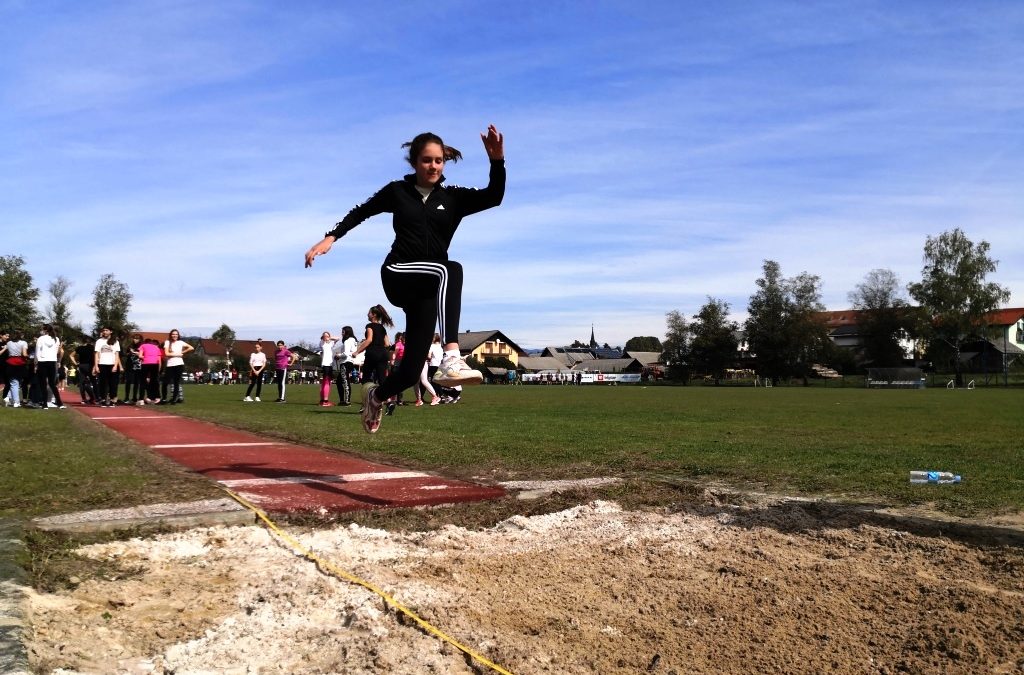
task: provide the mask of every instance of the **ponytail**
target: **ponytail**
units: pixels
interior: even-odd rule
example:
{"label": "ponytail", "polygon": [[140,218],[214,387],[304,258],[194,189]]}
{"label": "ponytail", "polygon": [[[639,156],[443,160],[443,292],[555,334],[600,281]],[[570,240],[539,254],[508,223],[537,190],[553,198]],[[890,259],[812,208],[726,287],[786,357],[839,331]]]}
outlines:
{"label": "ponytail", "polygon": [[370,313],[380,321],[385,327],[393,327],[394,324],[392,319],[386,310],[382,305],[379,304],[369,309]]}

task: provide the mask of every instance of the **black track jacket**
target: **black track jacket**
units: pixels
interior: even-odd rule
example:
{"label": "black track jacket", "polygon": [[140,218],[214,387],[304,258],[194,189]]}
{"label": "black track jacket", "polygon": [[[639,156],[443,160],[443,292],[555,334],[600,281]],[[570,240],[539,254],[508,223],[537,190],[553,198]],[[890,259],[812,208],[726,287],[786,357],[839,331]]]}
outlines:
{"label": "black track jacket", "polygon": [[464,217],[499,205],[504,195],[506,176],[504,159],[490,160],[489,184],[481,189],[442,185],[443,177],[424,202],[415,185],[415,174],[406,175],[404,179],[391,182],[362,204],[352,209],[336,227],[325,235],[338,239],[367,219],[381,213],[392,213],[395,239],[384,264],[434,260],[448,260],[448,247],[457,228]]}

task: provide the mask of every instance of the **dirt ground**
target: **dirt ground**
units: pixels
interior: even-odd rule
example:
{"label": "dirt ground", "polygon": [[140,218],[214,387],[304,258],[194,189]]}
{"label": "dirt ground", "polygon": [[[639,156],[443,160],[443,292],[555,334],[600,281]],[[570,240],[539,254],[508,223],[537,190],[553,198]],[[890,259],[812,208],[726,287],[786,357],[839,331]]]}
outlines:
{"label": "dirt ground", "polygon": [[[625,511],[614,502],[597,501],[543,516],[516,516],[479,532],[449,525],[437,531],[395,533],[358,525],[290,531],[325,560],[384,589],[432,624],[512,673],[1024,673],[1024,539],[1002,527],[954,527],[914,520],[890,520],[869,511],[782,500],[735,506],[708,497],[684,509]],[[32,596],[30,654],[36,672],[189,673],[492,673],[385,606],[382,600],[365,589],[322,573],[261,527],[203,529],[85,547],[80,552],[94,559],[115,562],[124,573],[82,582],[69,591]]]}

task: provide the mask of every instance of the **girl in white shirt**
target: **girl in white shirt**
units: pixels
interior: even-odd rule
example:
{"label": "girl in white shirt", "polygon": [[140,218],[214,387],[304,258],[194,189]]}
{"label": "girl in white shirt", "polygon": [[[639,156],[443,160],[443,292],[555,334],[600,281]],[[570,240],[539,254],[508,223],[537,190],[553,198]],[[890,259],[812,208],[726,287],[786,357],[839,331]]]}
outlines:
{"label": "girl in white shirt", "polygon": [[[161,404],[168,402],[173,405],[178,403],[180,398],[182,377],[184,369],[184,363],[183,356],[195,350],[192,346],[180,338],[180,333],[176,328],[168,333],[168,338],[164,343],[164,354],[167,359],[166,368],[165,392]],[[172,388],[171,399],[167,398],[167,388]]]}
{"label": "girl in white shirt", "polygon": [[57,367],[58,361],[63,352],[60,341],[56,338],[51,324],[43,324],[41,334],[36,341],[36,373],[41,391],[38,400],[44,410],[48,405],[47,387],[52,391],[55,406],[62,409],[66,407],[62,402],[57,385]]}
{"label": "girl in white shirt", "polygon": [[6,369],[7,380],[9,385],[8,398],[5,398],[4,403],[13,407],[20,407],[22,398],[21,385],[25,380],[27,373],[28,351],[28,345],[22,338],[21,332],[15,331],[11,340],[6,343],[0,351],[7,354]]}
{"label": "girl in white shirt", "polygon": [[251,394],[254,388],[256,393],[255,402],[260,402],[260,398],[262,386],[263,373],[266,367],[267,359],[266,355],[263,351],[261,342],[257,342],[255,346],[255,350],[250,356],[250,382],[243,401],[248,402],[252,402]]}
{"label": "girl in white shirt", "polygon": [[101,337],[95,344],[93,372],[97,379],[97,396],[102,407],[110,407],[117,398],[119,374],[122,369],[120,358],[120,347],[119,343],[112,333],[112,329],[104,326],[101,330]]}
{"label": "girl in white shirt", "polygon": [[441,338],[439,334],[435,333],[432,343],[428,351],[428,356],[423,365],[420,381],[416,384],[415,389],[417,397],[416,406],[423,406],[423,392],[426,391],[431,394],[431,400],[430,405],[437,405],[441,402],[441,398],[437,393],[431,383],[431,379],[438,368],[441,362],[444,352],[441,342]]}
{"label": "girl in white shirt", "polygon": [[327,407],[331,406],[330,400],[330,394],[332,379],[334,376],[334,345],[340,340],[326,331],[322,334],[320,343],[321,365],[321,374],[320,407]]}
{"label": "girl in white shirt", "polygon": [[341,339],[336,342],[333,348],[336,380],[340,399],[340,405],[345,406],[351,405],[351,380],[353,373],[358,370],[353,356],[358,345],[352,326],[343,326]]}

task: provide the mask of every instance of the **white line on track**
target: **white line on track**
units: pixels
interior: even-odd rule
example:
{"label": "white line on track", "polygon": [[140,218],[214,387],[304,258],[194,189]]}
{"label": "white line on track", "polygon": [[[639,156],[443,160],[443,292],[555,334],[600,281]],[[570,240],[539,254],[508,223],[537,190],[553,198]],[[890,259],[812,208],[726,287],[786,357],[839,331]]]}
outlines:
{"label": "white line on track", "polygon": [[282,442],[236,442],[234,443],[205,443],[183,444],[163,444],[151,445],[150,447],[156,449],[181,448],[209,448],[232,447],[270,446],[277,445],[282,445],[286,443]]}
{"label": "white line on track", "polygon": [[430,477],[429,474],[417,472],[375,472],[369,473],[311,476],[286,476],[271,478],[233,479],[218,481],[223,485],[230,488],[248,488],[260,486],[268,486],[283,483],[292,483],[299,484],[319,482],[324,483],[342,483]]}
{"label": "white line on track", "polygon": [[128,419],[132,420],[141,419],[168,419],[167,415],[148,415],[146,416],[141,415],[137,416],[102,416],[92,417],[92,419],[101,421],[108,420],[123,420]]}

